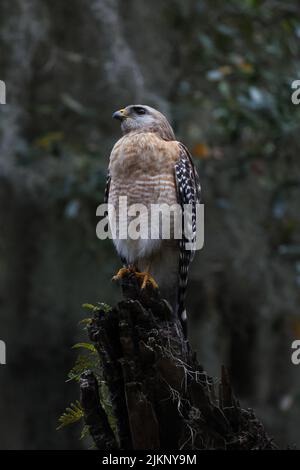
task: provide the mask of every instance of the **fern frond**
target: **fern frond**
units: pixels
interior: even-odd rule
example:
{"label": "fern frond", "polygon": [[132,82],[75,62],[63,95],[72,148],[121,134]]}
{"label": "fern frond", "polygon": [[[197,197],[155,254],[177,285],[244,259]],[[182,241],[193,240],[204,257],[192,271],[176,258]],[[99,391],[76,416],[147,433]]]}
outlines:
{"label": "fern frond", "polygon": [[101,310],[105,312],[106,313],[108,313],[112,311],[112,307],[107,304],[102,302],[98,302],[97,305],[98,303],[98,310]]}
{"label": "fern frond", "polygon": [[92,319],[93,318],[85,318],[81,320],[77,323],[80,325],[89,325],[91,323]]}
{"label": "fern frond", "polygon": [[82,307],[89,310],[92,310],[93,312],[99,310],[99,307],[89,303],[85,303],[81,305],[83,306]]}
{"label": "fern frond", "polygon": [[89,429],[87,425],[84,425],[82,429],[81,434],[79,439],[82,440],[89,436]]}
{"label": "fern frond", "polygon": [[97,351],[94,345],[90,343],[82,342],[81,342],[74,345],[73,345],[72,349],[76,349],[81,348],[86,349],[91,352],[93,353],[97,353]]}
{"label": "fern frond", "polygon": [[56,430],[59,430],[82,419],[84,415],[83,410],[79,401],[77,400],[75,404],[71,403],[70,407],[66,408],[65,412],[61,415],[59,419],[58,418],[59,425]]}
{"label": "fern frond", "polygon": [[93,370],[98,364],[98,359],[91,355],[79,355],[76,360],[75,364],[68,374],[68,377],[67,382],[73,380],[79,381],[81,374],[88,369],[92,369]]}

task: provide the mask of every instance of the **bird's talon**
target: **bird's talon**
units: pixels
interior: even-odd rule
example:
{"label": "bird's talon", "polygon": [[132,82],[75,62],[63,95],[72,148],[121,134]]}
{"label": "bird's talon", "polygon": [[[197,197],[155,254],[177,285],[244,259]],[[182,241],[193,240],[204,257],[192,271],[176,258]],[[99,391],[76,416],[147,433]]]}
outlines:
{"label": "bird's talon", "polygon": [[130,273],[133,271],[129,268],[124,267],[120,269],[114,277],[113,275],[112,281],[116,281],[121,280],[124,276],[125,275]]}
{"label": "bird's talon", "polygon": [[149,283],[150,283],[154,289],[158,289],[158,285],[152,276],[151,276],[149,272],[137,272],[135,273],[137,277],[143,279],[141,287],[141,289],[145,289],[148,282]]}

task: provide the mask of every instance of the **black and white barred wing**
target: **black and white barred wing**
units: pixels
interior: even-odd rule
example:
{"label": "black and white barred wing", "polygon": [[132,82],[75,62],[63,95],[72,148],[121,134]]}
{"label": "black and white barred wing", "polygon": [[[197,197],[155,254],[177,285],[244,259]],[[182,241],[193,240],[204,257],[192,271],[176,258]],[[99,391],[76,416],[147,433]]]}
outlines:
{"label": "black and white barred wing", "polygon": [[182,212],[182,237],[179,242],[179,248],[180,252],[179,261],[179,278],[178,301],[178,313],[183,320],[185,316],[184,301],[187,283],[189,266],[194,256],[196,243],[197,231],[197,206],[200,202],[201,190],[198,174],[189,152],[185,146],[180,143],[180,157],[175,166],[175,177],[176,181],[178,202],[181,206]]}
{"label": "black and white barred wing", "polygon": [[191,257],[194,255],[197,230],[197,206],[200,202],[200,197],[201,191],[199,177],[191,156],[187,149],[183,144],[180,144],[180,157],[175,166],[175,171],[178,201],[181,206],[183,214],[183,239],[185,242],[184,247],[186,251],[190,251]]}
{"label": "black and white barred wing", "polygon": [[109,170],[107,170],[106,184],[105,186],[104,199],[104,203],[106,204],[108,203],[109,193],[110,188],[111,178]]}

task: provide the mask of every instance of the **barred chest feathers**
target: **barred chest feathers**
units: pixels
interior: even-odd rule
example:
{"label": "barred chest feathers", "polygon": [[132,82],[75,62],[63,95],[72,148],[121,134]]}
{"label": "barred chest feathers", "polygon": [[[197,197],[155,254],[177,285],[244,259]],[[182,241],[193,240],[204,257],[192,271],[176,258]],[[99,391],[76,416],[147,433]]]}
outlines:
{"label": "barred chest feathers", "polygon": [[[170,205],[177,203],[174,167],[179,155],[179,147],[177,141],[164,141],[155,134],[138,132],[128,134],[121,138],[115,145],[111,153],[109,169],[111,178],[109,197],[108,203],[114,206],[116,213],[116,223],[120,223],[119,204],[119,198],[126,195],[128,207],[133,204],[142,204],[150,209],[151,204],[160,204],[164,203]],[[134,263],[143,258],[149,258],[161,249],[162,240],[140,239],[135,240],[129,239],[121,239],[117,236],[114,243],[119,254],[130,263]],[[141,216],[140,223],[146,223]],[[111,225],[115,222],[110,218]],[[126,222],[130,224],[130,217]]]}

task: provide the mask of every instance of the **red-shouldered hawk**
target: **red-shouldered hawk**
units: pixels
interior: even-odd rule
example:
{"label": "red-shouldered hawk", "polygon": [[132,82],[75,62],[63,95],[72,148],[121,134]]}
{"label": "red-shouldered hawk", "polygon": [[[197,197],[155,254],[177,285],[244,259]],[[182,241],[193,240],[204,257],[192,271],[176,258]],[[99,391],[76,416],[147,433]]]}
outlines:
{"label": "red-shouldered hawk", "polygon": [[[148,208],[155,204],[167,204],[170,208],[174,203],[182,207],[187,204],[192,204],[191,226],[194,234],[196,230],[196,204],[200,202],[200,188],[198,176],[190,154],[184,145],[177,141],[171,126],[164,115],[149,106],[141,105],[131,105],[114,113],[113,117],[121,121],[121,127],[124,135],[114,146],[110,156],[106,192],[106,201],[116,209],[119,218],[118,205],[120,198],[126,196],[128,207],[134,204],[142,204]],[[120,278],[127,270],[134,270],[138,276],[143,278],[142,288],[150,281],[155,287],[159,286],[162,296],[167,299],[183,322],[186,317],[184,303],[188,274],[188,269],[194,253],[186,247],[185,238],[177,239],[163,239],[160,233],[159,239],[133,239],[116,237],[113,242],[123,262],[124,266],[114,278]],[[181,217],[180,224],[184,223]],[[143,225],[142,215],[140,220]]]}

